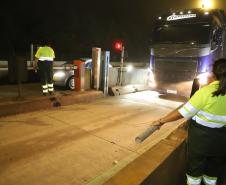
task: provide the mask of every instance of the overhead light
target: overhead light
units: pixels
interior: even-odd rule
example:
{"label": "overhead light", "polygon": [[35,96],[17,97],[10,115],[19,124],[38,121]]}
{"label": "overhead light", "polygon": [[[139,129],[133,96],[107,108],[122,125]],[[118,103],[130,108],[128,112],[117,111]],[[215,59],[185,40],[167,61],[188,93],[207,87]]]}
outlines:
{"label": "overhead light", "polygon": [[189,9],[188,14],[191,14],[191,11]]}
{"label": "overhead light", "polygon": [[203,14],[208,15],[209,15],[209,12],[206,12]]}
{"label": "overhead light", "polygon": [[163,19],[161,18],[163,17],[158,17],[159,20]]}
{"label": "overhead light", "polygon": [[181,10],[180,14],[182,15],[183,13]]}

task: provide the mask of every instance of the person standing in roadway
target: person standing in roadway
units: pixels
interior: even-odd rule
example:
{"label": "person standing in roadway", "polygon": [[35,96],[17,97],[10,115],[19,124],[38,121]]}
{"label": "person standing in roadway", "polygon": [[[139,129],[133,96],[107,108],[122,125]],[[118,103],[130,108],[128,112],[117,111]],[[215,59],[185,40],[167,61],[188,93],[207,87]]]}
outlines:
{"label": "person standing in roadway", "polygon": [[204,87],[199,90],[191,97],[189,101],[180,108],[176,110],[162,118],[158,120],[156,125],[160,127],[164,124],[171,121],[175,121],[183,117],[189,120],[188,138],[187,157],[187,185],[200,185],[202,182],[206,185],[216,185],[219,177],[223,172],[226,153],[226,59],[220,59],[214,62],[213,69],[214,81],[208,85]]}
{"label": "person standing in roadway", "polygon": [[40,77],[42,88],[43,95],[46,96],[48,92],[51,96],[52,95],[54,91],[53,76],[53,61],[55,57],[55,53],[53,49],[50,46],[50,44],[48,40],[44,40],[43,45],[42,47],[39,47],[35,55],[34,67],[36,70],[38,66],[38,68]]}

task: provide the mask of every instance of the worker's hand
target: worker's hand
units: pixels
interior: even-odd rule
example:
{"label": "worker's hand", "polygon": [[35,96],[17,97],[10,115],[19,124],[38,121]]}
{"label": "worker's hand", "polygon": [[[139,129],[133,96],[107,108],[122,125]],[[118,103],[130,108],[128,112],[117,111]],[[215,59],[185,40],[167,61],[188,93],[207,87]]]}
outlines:
{"label": "worker's hand", "polygon": [[152,126],[157,126],[159,130],[163,124],[164,124],[161,120],[160,118],[159,120],[157,120],[153,122],[152,121]]}
{"label": "worker's hand", "polygon": [[36,61],[33,61],[33,68],[36,72],[38,67],[38,66]]}

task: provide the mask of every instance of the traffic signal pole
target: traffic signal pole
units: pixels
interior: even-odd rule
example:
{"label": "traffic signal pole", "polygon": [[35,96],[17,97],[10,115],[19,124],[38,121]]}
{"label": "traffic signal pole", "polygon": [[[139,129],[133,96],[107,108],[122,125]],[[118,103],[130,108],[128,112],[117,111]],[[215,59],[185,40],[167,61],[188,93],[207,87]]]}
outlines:
{"label": "traffic signal pole", "polygon": [[122,86],[122,80],[123,74],[122,76],[123,72],[123,68],[124,58],[124,46],[122,46],[121,56],[120,67],[120,81],[119,85]]}

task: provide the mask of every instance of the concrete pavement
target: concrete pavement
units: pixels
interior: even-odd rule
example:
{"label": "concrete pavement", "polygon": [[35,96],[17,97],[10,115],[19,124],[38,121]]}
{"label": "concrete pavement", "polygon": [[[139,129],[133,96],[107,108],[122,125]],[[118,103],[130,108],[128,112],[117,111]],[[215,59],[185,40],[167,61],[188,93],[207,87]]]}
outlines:
{"label": "concrete pavement", "polygon": [[149,127],[151,121],[156,119],[179,106],[182,102],[175,102],[163,99],[159,99],[157,94],[149,91],[120,96],[103,98],[91,102],[87,102],[65,106],[54,109],[44,110],[26,113],[0,118],[0,185],[26,185],[30,184],[35,185],[82,185],[80,184],[98,185],[103,183],[128,164],[161,140],[166,137],[182,123],[177,122],[165,125],[161,130],[154,134],[143,143],[138,145],[134,141],[135,137]]}

